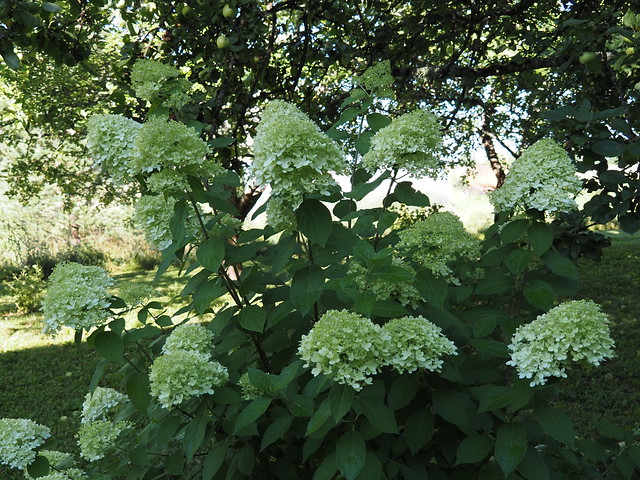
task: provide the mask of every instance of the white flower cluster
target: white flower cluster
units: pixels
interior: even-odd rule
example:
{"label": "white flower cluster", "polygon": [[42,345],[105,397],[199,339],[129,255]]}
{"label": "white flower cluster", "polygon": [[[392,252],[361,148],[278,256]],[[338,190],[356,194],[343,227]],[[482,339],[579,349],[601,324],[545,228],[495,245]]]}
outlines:
{"label": "white flower cluster", "polygon": [[440,329],[422,317],[406,317],[390,321],[382,327],[355,313],[331,310],[325,313],[313,327],[309,333],[301,338],[298,353],[306,363],[305,368],[313,364],[312,375],[324,374],[341,384],[349,385],[358,391],[372,382],[371,376],[385,366],[390,365],[401,373],[405,371],[412,372],[418,369],[438,371],[442,364],[440,357],[446,354],[456,354],[455,345],[442,334]]}
{"label": "white flower cluster", "polygon": [[378,97],[383,98],[395,99],[395,94],[392,88],[392,85],[395,80],[391,73],[391,66],[389,60],[385,60],[370,67],[359,77],[355,79],[355,83],[363,88],[369,93]]}
{"label": "white flower cluster", "polygon": [[131,425],[127,422],[119,422],[115,423],[108,420],[98,420],[93,422],[81,424],[77,435],[78,445],[80,449],[80,456],[88,460],[94,461],[101,459],[110,451],[116,447],[118,438],[123,431]]}
{"label": "white flower cluster", "polygon": [[574,199],[581,189],[581,182],[576,175],[576,169],[564,149],[551,139],[543,139],[533,144],[514,162],[509,171],[504,184],[490,195],[490,199],[497,211],[502,211],[512,209],[533,209],[549,212],[568,212],[577,209]]}
{"label": "white flower cluster", "polygon": [[163,354],[170,354],[178,350],[188,350],[207,355],[211,352],[211,342],[213,341],[214,335],[209,329],[202,325],[198,324],[184,324],[176,327],[174,329],[168,337],[162,349]]}
{"label": "white flower cluster", "polygon": [[465,230],[463,224],[457,216],[449,212],[435,212],[423,220],[418,221],[398,233],[400,241],[397,245],[399,252],[406,256],[410,256],[418,263],[431,270],[434,275],[443,277],[450,283],[459,285],[459,279],[455,277],[453,270],[448,266],[453,262],[460,259],[475,260],[480,252],[480,241],[470,233]]}
{"label": "white flower cluster", "polygon": [[[143,195],[137,202],[135,206],[135,212],[133,217],[134,223],[142,228],[148,241],[155,245],[159,250],[163,250],[169,246],[173,240],[170,228],[170,222],[174,214],[174,201],[172,197],[166,197],[163,195]],[[187,236],[197,234],[199,230],[199,226],[195,217],[189,217],[186,222]]]}
{"label": "white flower cluster", "polygon": [[110,278],[105,270],[96,266],[86,266],[71,262],[64,262],[57,264],[48,280],[48,286],[43,299],[44,327],[44,332],[54,336],[64,326],[70,327],[76,330],[84,329],[88,331],[93,327],[101,325],[109,318],[108,288],[114,285],[114,281]]}
{"label": "white flower cluster", "polygon": [[432,112],[425,110],[418,110],[404,114],[395,119],[387,126],[379,130],[371,139],[370,149],[362,159],[363,167],[372,172],[382,169],[389,169],[394,168],[403,169],[417,177],[429,176],[436,177],[442,169],[439,154],[442,148],[442,137],[438,120]]}
{"label": "white flower cluster", "polygon": [[[254,159],[251,171],[257,182],[263,185],[269,184],[272,190],[270,202],[275,202],[268,211],[272,225],[276,207],[291,213],[300,205],[305,194],[318,194],[329,195],[329,189],[337,185],[330,172],[341,173],[346,167],[346,162],[340,148],[313,123],[309,117],[293,105],[279,100],[274,100],[264,109],[254,140]],[[281,225],[275,224],[276,228],[285,226],[286,221],[279,221]],[[282,219],[292,219],[291,215],[283,214]]]}
{"label": "white flower cluster", "polygon": [[441,329],[431,322],[421,316],[415,317],[407,316],[388,321],[382,328],[387,334],[389,338],[387,346],[388,353],[386,362],[400,373],[407,372],[411,373],[419,369],[431,371],[439,371],[443,365],[442,355],[458,355],[454,343],[441,333]]}
{"label": "white flower cluster", "polygon": [[87,146],[96,163],[108,172],[117,184],[125,184],[130,183],[131,177],[135,174],[131,167],[131,163],[135,138],[142,125],[132,120],[119,115],[99,114],[91,117],[88,121]]}
{"label": "white flower cluster", "polygon": [[[367,277],[367,269],[358,263],[354,261],[349,264],[348,275],[352,276],[359,290],[372,292],[378,300],[387,300],[391,298],[396,299],[404,306],[409,304],[415,308],[422,298],[422,297],[413,284],[413,282],[408,280],[397,282],[392,281],[381,278],[374,278],[372,279]],[[394,257],[391,264],[396,267],[400,267],[408,271],[411,275],[415,276],[416,271],[399,259]]]}
{"label": "white flower cluster", "polygon": [[214,387],[221,386],[229,379],[227,369],[218,362],[210,359],[211,342],[213,335],[205,327],[197,325],[183,325],[175,329],[169,336],[165,344],[165,354],[156,358],[152,364],[149,377],[150,381],[151,395],[157,399],[163,407],[169,409],[192,397],[214,393]]}
{"label": "white flower cluster", "polygon": [[240,386],[242,394],[242,398],[246,400],[252,400],[260,397],[262,392],[256,387],[252,384],[249,378],[248,372],[244,372],[240,377],[237,382],[238,386]]}
{"label": "white flower cluster", "polygon": [[563,303],[529,323],[518,327],[509,346],[511,353],[511,360],[506,363],[516,368],[520,378],[532,379],[530,386],[544,385],[548,377],[567,377],[565,369],[570,361],[586,364],[599,365],[601,361],[614,355],[613,349],[614,343],[610,336],[607,316],[600,311],[600,306],[589,300],[578,300]]}
{"label": "white flower cluster", "polygon": [[153,60],[147,59],[141,59],[134,64],[131,74],[131,84],[138,98],[152,102],[158,98],[164,98],[163,105],[170,108],[179,109],[190,101],[190,97],[187,93],[191,88],[191,84],[185,78],[180,78],[180,72],[175,68]]}
{"label": "white flower cluster", "polygon": [[28,419],[1,418],[0,421],[0,464],[4,464],[10,467],[20,469],[24,469],[34,461],[36,457],[36,448],[43,444],[46,439],[50,437],[50,431],[47,427],[40,425],[33,421]]}
{"label": "white flower cluster", "polygon": [[98,420],[107,420],[110,415],[120,406],[128,401],[128,397],[112,388],[96,387],[93,393],[87,393],[84,400],[82,408],[81,423],[89,423]]}

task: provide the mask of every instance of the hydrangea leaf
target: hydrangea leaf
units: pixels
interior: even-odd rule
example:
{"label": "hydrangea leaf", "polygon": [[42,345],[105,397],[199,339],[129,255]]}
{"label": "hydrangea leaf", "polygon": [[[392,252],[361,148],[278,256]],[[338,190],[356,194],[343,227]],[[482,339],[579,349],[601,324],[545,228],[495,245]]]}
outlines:
{"label": "hydrangea leaf", "polygon": [[506,477],[518,466],[526,454],[527,448],[527,434],[525,428],[519,423],[506,423],[499,426],[496,433],[495,456],[497,462]]}

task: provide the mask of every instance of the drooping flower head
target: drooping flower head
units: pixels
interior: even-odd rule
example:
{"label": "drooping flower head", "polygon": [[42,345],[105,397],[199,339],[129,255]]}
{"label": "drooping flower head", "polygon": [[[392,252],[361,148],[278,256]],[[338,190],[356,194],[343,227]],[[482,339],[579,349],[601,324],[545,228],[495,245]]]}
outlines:
{"label": "drooping flower head", "polygon": [[170,354],[179,350],[183,350],[196,352],[209,357],[211,350],[211,343],[214,337],[213,333],[203,325],[195,324],[185,324],[175,327],[168,337],[162,349],[163,353]]}
{"label": "drooping flower head", "polygon": [[1,418],[0,421],[0,464],[4,464],[10,467],[20,469],[24,469],[34,461],[36,457],[36,448],[43,444],[46,439],[50,437],[50,429],[28,419]]}
{"label": "drooping flower head", "polygon": [[436,325],[421,316],[415,317],[408,316],[388,321],[381,329],[387,333],[389,338],[387,346],[388,354],[385,359],[385,363],[391,366],[400,373],[411,372],[420,369],[431,371],[439,371],[443,363],[442,356],[447,355],[457,355],[456,348],[453,342],[446,337]]}
{"label": "drooping flower head", "polygon": [[109,295],[108,290],[114,283],[103,268],[95,266],[86,266],[71,262],[65,262],[57,264],[48,280],[48,286],[43,301],[44,325],[44,332],[54,336],[64,325],[77,330],[82,329],[87,330],[103,324],[109,317],[108,308],[110,304],[108,300]]}
{"label": "drooping flower head", "polygon": [[370,320],[352,312],[331,310],[324,314],[307,335],[302,336],[297,354],[307,363],[304,367],[313,366],[312,374],[316,376],[321,373],[341,384],[349,385],[359,391],[366,385],[372,382],[370,376],[378,372],[383,363],[381,359],[385,356],[385,342],[387,338],[378,325],[373,324]]}
{"label": "drooping flower head", "polygon": [[178,349],[169,354],[157,357],[151,367],[149,378],[150,379],[151,395],[157,399],[163,407],[169,409],[192,397],[207,394],[213,394],[215,387],[223,385],[228,379],[227,369],[218,362],[210,360],[208,355],[204,355],[198,352]]}
{"label": "drooping flower head", "polygon": [[114,411],[121,405],[127,402],[127,396],[111,388],[97,387],[93,393],[87,393],[82,407],[81,423],[89,423],[98,420],[107,420]]}
{"label": "drooping flower head", "polygon": [[542,139],[530,146],[512,165],[503,185],[489,196],[497,212],[512,209],[533,209],[549,212],[568,212],[577,209],[574,199],[581,189],[581,182],[576,175],[576,169],[564,149],[551,139]]}
{"label": "drooping flower head", "polygon": [[135,138],[142,125],[132,120],[119,115],[99,114],[93,116],[88,120],[87,147],[96,164],[106,170],[117,184],[126,184],[131,182],[131,178],[134,173],[131,166]]}
{"label": "drooping flower head", "polygon": [[370,149],[363,157],[362,164],[368,171],[373,172],[383,169],[399,168],[404,170],[419,178],[425,176],[436,177],[441,172],[442,166],[439,156],[442,145],[442,137],[438,120],[434,114],[427,110],[417,110],[405,114],[395,119],[387,126],[379,130],[371,139]]}
{"label": "drooping flower head", "polygon": [[296,107],[284,101],[274,100],[264,109],[254,140],[254,159],[251,171],[258,183],[271,186],[272,196],[285,199],[279,204],[293,212],[301,203],[305,194],[329,194],[329,189],[337,185],[330,172],[342,172],[346,166],[346,162],[340,149],[335,142],[321,132],[318,126],[305,114]]}
{"label": "drooping flower head", "polygon": [[459,282],[450,266],[452,262],[461,259],[474,260],[480,253],[480,241],[474,236],[465,230],[463,224],[457,216],[449,212],[436,212],[399,232],[400,241],[397,245],[398,250],[405,256],[410,255],[418,263],[431,270],[434,275],[443,277],[452,284],[458,284]]}
{"label": "drooping flower head", "polygon": [[101,459],[116,447],[118,438],[125,428],[131,425],[127,422],[120,422],[116,423],[106,420],[99,420],[89,423],[81,424],[77,436],[78,445],[80,449],[80,456],[88,460],[93,461]]}
{"label": "drooping flower head", "polygon": [[563,303],[529,323],[518,327],[509,346],[511,353],[511,360],[506,363],[517,368],[519,378],[531,379],[531,386],[544,385],[549,377],[566,377],[566,368],[571,361],[584,364],[598,365],[606,358],[610,358],[614,355],[613,351],[614,343],[610,336],[607,316],[600,311],[600,307],[590,300],[578,300]]}

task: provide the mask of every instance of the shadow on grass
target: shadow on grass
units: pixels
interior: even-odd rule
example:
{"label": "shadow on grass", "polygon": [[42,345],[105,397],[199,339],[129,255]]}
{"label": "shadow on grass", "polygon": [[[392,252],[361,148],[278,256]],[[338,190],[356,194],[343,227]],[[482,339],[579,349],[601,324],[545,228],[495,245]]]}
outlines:
{"label": "shadow on grass", "polygon": [[[99,359],[93,350],[86,345],[63,344],[0,353],[0,418],[28,418],[51,429],[51,449],[69,452],[77,452],[74,436],[79,428],[80,414],[84,397],[88,391],[91,377]],[[24,479],[23,473],[0,464],[0,478],[4,480],[13,480]],[[117,367],[111,367],[101,382],[101,386],[118,387],[115,372]]]}

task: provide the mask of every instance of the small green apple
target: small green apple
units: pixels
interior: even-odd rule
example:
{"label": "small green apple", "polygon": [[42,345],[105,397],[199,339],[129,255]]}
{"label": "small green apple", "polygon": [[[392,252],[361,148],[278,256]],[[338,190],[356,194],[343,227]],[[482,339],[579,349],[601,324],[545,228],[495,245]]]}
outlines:
{"label": "small green apple", "polygon": [[596,54],[594,52],[590,51],[586,51],[582,53],[581,54],[579,58],[580,63],[586,65],[593,62],[598,58]]}
{"label": "small green apple", "polygon": [[225,18],[231,18],[235,17],[236,13],[236,9],[229,6],[231,5],[227,4],[223,7],[222,14]]}
{"label": "small green apple", "polygon": [[216,41],[217,47],[220,49],[224,49],[228,48],[230,44],[230,40],[223,34],[219,35]]}

